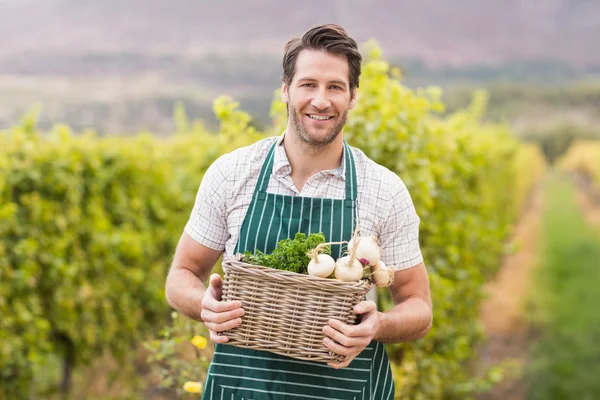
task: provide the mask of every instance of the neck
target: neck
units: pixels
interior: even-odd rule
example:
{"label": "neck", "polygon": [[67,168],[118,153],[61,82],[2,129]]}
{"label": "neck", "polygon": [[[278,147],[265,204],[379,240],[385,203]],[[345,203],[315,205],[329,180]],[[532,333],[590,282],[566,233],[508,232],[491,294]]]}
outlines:
{"label": "neck", "polygon": [[343,151],[343,137],[341,133],[334,141],[327,145],[313,146],[301,140],[288,130],[285,135],[284,146],[292,171],[291,176],[299,191],[309,178],[320,171],[335,169],[340,167],[342,161]]}

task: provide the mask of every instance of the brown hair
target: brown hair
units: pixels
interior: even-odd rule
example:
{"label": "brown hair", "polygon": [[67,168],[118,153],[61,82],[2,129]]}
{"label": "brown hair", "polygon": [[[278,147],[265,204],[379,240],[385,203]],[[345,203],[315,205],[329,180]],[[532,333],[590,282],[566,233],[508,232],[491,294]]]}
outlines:
{"label": "brown hair", "polygon": [[283,74],[282,79],[285,84],[290,85],[295,73],[297,56],[303,50],[321,50],[340,55],[346,56],[349,67],[349,80],[350,92],[359,87],[359,79],[361,72],[362,57],[358,49],[356,41],[350,37],[342,27],[334,24],[327,24],[313,27],[307,31],[300,37],[295,37],[288,41],[285,47],[285,53],[283,59]]}

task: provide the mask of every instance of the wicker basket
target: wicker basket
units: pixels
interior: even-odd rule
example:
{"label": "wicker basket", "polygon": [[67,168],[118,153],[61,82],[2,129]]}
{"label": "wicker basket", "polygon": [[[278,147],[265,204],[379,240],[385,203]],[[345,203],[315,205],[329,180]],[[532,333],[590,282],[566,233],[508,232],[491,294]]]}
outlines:
{"label": "wicker basket", "polygon": [[227,260],[223,262],[224,277],[223,300],[227,301],[240,300],[245,313],[240,326],[222,333],[229,337],[228,344],[240,347],[266,351],[296,359],[323,362],[340,362],[344,357],[331,351],[324,345],[323,340],[326,336],[322,330],[330,319],[336,319],[348,324],[354,324],[357,318],[352,308],[363,299],[372,286],[369,281],[347,283],[335,279],[323,278],[249,264],[242,261],[242,256],[238,255],[236,259]]}

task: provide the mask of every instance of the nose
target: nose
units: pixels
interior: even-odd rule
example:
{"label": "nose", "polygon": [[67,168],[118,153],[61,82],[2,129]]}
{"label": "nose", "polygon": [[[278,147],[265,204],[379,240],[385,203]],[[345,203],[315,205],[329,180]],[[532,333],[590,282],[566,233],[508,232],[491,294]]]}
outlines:
{"label": "nose", "polygon": [[331,103],[328,98],[325,90],[317,90],[311,102],[312,106],[319,110],[324,110],[330,107]]}

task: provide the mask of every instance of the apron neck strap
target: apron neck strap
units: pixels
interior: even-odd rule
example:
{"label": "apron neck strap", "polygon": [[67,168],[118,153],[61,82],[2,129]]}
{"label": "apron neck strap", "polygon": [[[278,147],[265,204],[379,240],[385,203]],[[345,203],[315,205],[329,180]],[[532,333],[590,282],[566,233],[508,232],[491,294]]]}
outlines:
{"label": "apron neck strap", "polygon": [[[357,196],[356,172],[354,158],[351,152],[350,146],[344,140],[344,154],[345,176],[345,180],[346,200],[355,200]],[[268,187],[269,180],[274,162],[275,147],[278,145],[276,140],[271,147],[263,164],[257,184],[258,191],[254,192],[256,196],[259,192],[266,192]]]}
{"label": "apron neck strap", "polygon": [[344,143],[344,153],[345,175],[346,200],[355,200],[357,197],[357,182],[355,165],[354,158],[351,151],[350,147],[345,140]]}
{"label": "apron neck strap", "polygon": [[254,194],[254,196],[257,196],[259,192],[264,192],[266,193],[270,176],[273,168],[275,148],[277,144],[277,140],[275,140],[268,153],[261,170],[257,184],[257,189]]}

